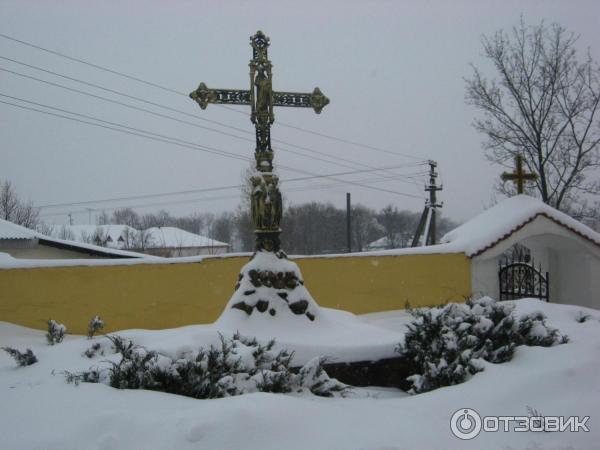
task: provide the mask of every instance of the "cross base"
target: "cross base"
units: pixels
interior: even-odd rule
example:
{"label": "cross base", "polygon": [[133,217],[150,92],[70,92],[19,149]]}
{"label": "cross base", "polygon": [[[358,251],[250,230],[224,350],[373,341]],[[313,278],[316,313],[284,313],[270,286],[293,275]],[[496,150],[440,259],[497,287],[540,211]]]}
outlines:
{"label": "cross base", "polygon": [[281,252],[282,254],[281,247],[280,236],[281,230],[273,231],[266,231],[256,230],[255,233],[256,238],[255,243],[255,251],[264,251],[277,253]]}
{"label": "cross base", "polygon": [[246,313],[239,318],[250,318],[257,315],[265,315],[275,317],[303,317],[311,322],[317,319],[319,312],[319,307],[306,288],[298,266],[287,258],[283,251],[256,251],[249,262],[241,269],[235,291],[226,308],[225,314],[232,314],[234,309]]}

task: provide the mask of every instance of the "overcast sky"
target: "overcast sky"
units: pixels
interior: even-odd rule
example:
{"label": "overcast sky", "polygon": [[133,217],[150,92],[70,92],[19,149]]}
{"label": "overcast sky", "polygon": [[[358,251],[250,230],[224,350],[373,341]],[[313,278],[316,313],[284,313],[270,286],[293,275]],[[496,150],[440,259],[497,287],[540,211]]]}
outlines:
{"label": "overcast sky", "polygon": [[[317,85],[332,101],[319,116],[309,109],[277,108],[272,134],[278,167],[284,196],[288,202],[329,201],[343,208],[346,192],[351,192],[353,201],[377,209],[391,203],[401,209],[420,210],[423,205],[423,166],[414,165],[429,158],[438,162],[442,186],[443,214],[455,220],[469,219],[491,203],[492,187],[503,168],[491,166],[482,155],[481,139],[470,124],[477,112],[464,102],[464,77],[470,76],[470,63],[487,68],[481,53],[481,36],[516,25],[522,15],[527,23],[556,22],[581,35],[579,42],[582,52],[589,46],[596,60],[600,59],[600,3],[596,1],[318,1],[172,1],[168,2],[130,1],[0,1],[0,33],[188,94],[203,80],[209,87],[248,89],[249,36],[261,28],[271,39],[274,90],[311,91]],[[63,89],[0,70],[0,101],[97,122],[6,97],[13,97],[88,116],[223,151],[243,159],[228,158],[193,147],[183,147],[18,108],[0,102],[0,180],[11,180],[20,195],[38,206],[223,187],[239,184],[255,148],[247,107],[222,108],[211,104],[204,112],[189,98],[103,71],[0,37],[0,56],[135,96],[197,117],[162,109],[2,59],[0,68],[76,89],[213,129],[200,128]],[[116,206],[132,206],[141,212],[166,209],[174,214],[233,210],[239,202],[239,189],[222,190],[42,209],[43,220],[64,224],[70,211],[75,223],[87,223],[90,214],[85,208],[110,211]],[[284,182],[297,177],[362,170],[391,166],[391,172],[365,172],[343,177],[390,192],[343,184],[324,178]],[[315,133],[333,136],[342,140],[327,139]],[[376,150],[343,141],[369,145]]]}

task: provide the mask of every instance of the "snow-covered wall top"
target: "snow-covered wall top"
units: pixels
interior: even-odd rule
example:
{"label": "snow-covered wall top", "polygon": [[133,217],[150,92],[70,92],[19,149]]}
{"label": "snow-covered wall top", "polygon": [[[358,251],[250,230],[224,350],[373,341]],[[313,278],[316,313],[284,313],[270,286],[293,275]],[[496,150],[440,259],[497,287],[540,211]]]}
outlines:
{"label": "snow-covered wall top", "polygon": [[442,244],[450,244],[455,248],[459,248],[469,257],[479,254],[501,241],[540,215],[545,216],[585,238],[600,246],[600,234],[569,216],[534,198],[524,195],[517,195],[501,202],[443,236],[441,240]]}
{"label": "snow-covered wall top", "polygon": [[[520,195],[507,199],[446,234],[438,245],[367,252],[309,256],[293,255],[291,259],[310,258],[336,258],[438,254],[463,253],[470,257],[478,254],[507,237],[539,215],[543,215],[558,223],[577,234],[600,246],[600,234],[565,214],[529,196]],[[133,259],[97,260],[90,259],[72,260],[31,260],[7,258],[0,258],[0,268],[22,268],[91,265],[165,264],[192,263],[215,258],[250,257],[251,253],[227,253],[229,254],[173,258],[146,257]],[[51,239],[32,231],[1,220],[0,225],[4,222],[17,228],[44,239]],[[77,243],[80,247],[106,251],[106,249],[92,245]],[[109,252],[132,256],[141,256],[136,253],[114,250]],[[162,229],[168,238],[168,227]],[[70,242],[52,238],[55,242]],[[226,244],[215,241],[212,245]]]}

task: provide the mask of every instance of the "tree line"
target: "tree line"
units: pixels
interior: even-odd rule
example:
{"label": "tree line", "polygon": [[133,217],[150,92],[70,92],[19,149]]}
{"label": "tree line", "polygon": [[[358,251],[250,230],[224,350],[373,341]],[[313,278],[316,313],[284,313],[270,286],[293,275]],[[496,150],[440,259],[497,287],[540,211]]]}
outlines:
{"label": "tree line", "polygon": [[[248,252],[254,249],[254,227],[252,223],[249,210],[240,206],[233,212],[229,211],[217,214],[196,212],[185,216],[175,216],[164,210],[154,213],[141,214],[130,208],[117,209],[112,214],[102,213],[97,218],[97,225],[114,224],[126,225],[139,230],[143,230],[154,227],[175,227],[230,244],[233,251]],[[283,214],[281,239],[283,248],[290,254],[317,254],[338,253],[347,252],[347,214],[345,209],[340,209],[329,203],[311,202],[287,207]],[[352,251],[365,251],[369,249],[369,244],[381,238],[385,238],[378,248],[384,249],[405,247],[410,246],[421,213],[399,209],[391,204],[378,211],[359,204],[351,208],[351,233]],[[438,239],[445,233],[457,225],[446,217],[438,220]]]}

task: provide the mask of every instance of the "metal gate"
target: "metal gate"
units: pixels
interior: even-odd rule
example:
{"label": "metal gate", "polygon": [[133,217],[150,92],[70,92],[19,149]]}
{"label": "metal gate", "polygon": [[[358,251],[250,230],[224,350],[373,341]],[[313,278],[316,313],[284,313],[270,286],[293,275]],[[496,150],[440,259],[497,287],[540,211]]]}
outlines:
{"label": "metal gate", "polygon": [[499,264],[499,276],[500,300],[511,300],[529,297],[538,298],[549,302],[549,276],[548,272],[542,272],[541,265],[536,268],[533,260],[528,257],[521,257],[518,259],[506,259]]}

